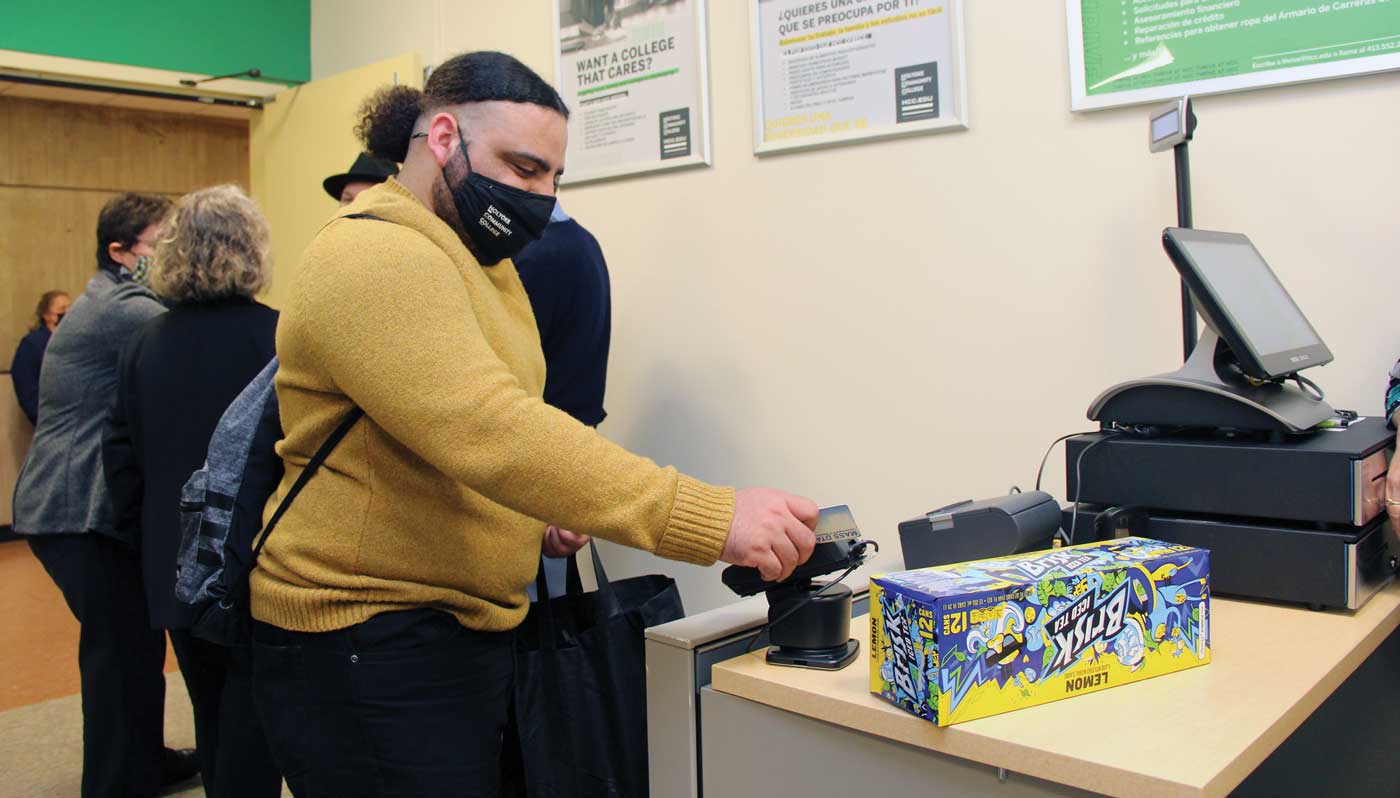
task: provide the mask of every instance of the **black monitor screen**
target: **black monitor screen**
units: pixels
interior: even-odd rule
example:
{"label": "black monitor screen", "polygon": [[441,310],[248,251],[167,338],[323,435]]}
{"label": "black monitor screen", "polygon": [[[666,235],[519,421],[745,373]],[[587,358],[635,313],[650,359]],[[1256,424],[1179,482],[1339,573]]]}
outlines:
{"label": "black monitor screen", "polygon": [[1236,349],[1242,344],[1246,351],[1239,354],[1250,372],[1259,377],[1275,377],[1330,361],[1331,355],[1302,312],[1247,237],[1237,234],[1175,229],[1168,232],[1168,241],[1178,249],[1186,263],[1176,263],[1201,301],[1202,309],[1222,337]]}

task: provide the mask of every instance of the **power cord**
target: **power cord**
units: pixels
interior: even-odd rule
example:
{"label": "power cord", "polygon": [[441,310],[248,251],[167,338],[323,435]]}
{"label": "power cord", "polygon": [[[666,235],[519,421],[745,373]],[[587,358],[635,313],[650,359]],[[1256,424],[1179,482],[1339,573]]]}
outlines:
{"label": "power cord", "polygon": [[1035,484],[1035,491],[1040,491],[1044,468],[1050,455],[1056,445],[1071,438],[1094,434],[1099,430],[1081,432],[1073,433],[1059,437],[1052,442],[1048,448],[1040,464],[1037,474],[1037,478]]}
{"label": "power cord", "polygon": [[1091,449],[1106,441],[1120,436],[1124,433],[1114,430],[1104,431],[1102,437],[1086,446],[1076,458],[1075,471],[1075,495],[1072,501],[1072,517],[1071,526],[1066,537],[1061,538],[1066,545],[1073,545],[1079,511],[1079,500],[1082,495],[1082,464],[1085,456]]}
{"label": "power cord", "polygon": [[750,641],[745,650],[745,654],[751,653],[762,636],[770,632],[773,627],[779,624],[836,585],[840,583],[847,577],[866,562],[865,550],[872,546],[878,553],[879,545],[876,541],[862,540],[853,544],[849,555],[855,561],[840,576],[825,584],[817,591],[807,596],[777,618],[763,625]]}
{"label": "power cord", "polygon": [[1325,401],[1325,392],[1313,381],[1296,372],[1284,379],[1292,378],[1298,384],[1299,388],[1307,393],[1320,402]]}

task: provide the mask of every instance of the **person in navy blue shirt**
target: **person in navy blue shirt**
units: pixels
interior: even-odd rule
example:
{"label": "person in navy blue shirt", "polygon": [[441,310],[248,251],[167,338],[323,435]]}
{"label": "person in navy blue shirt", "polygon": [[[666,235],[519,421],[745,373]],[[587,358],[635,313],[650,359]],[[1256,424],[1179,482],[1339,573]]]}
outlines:
{"label": "person in navy blue shirt", "polygon": [[535,313],[547,370],[543,401],[566,412],[584,424],[595,427],[607,416],[603,405],[611,327],[610,281],[604,256],[596,238],[556,205],[554,214],[541,239],[528,246],[513,260]]}
{"label": "person in navy blue shirt", "polygon": [[11,366],[11,374],[15,392],[21,408],[32,424],[37,424],[40,373],[43,356],[53,332],[66,313],[71,303],[70,295],[58,289],[43,294],[36,309],[34,325],[21,341],[14,355]]}
{"label": "person in navy blue shirt", "polygon": [[[589,426],[597,427],[605,418],[604,399],[611,326],[610,281],[604,257],[596,238],[557,206],[541,238],[528,246],[513,260],[534,311],[546,365],[546,381],[542,400]],[[551,596],[562,594],[567,558],[544,558]],[[532,584],[528,591],[533,600],[535,590]]]}
{"label": "person in navy blue shirt", "polygon": [[[558,203],[541,239],[527,246],[513,261],[533,308],[546,366],[546,380],[542,399],[548,404],[566,412],[584,424],[595,427],[605,419],[604,398],[611,329],[610,281],[604,257],[596,238],[564,212]],[[506,743],[503,755],[503,795],[523,794],[524,790],[517,733],[513,724],[506,731]],[[564,594],[568,558],[545,557],[542,561],[551,598]],[[531,601],[537,600],[536,587],[533,583],[526,588]]]}

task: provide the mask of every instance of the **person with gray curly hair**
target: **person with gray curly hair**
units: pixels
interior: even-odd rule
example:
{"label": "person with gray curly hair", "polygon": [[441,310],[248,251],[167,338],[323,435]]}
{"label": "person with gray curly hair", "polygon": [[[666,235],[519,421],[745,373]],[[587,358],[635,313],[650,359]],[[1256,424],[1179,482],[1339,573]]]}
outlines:
{"label": "person with gray curly hair", "polygon": [[238,186],[224,185],[196,191],[182,198],[160,234],[150,278],[151,288],[172,307],[146,324],[127,343],[120,358],[117,400],[104,437],[103,460],[113,506],[127,528],[138,529],[148,613],[152,627],[167,630],[192,702],[200,764],[206,790],[210,796],[279,796],[281,782],[252,702],[251,668],[245,654],[197,639],[190,631],[191,618],[174,597],[174,572],[180,536],[179,504],[182,485],[203,463],[210,437],[225,408],[274,355],[274,338],[278,314],[253,298],[268,283],[269,227],[258,207]]}
{"label": "person with gray curly hair", "polygon": [[269,227],[257,205],[236,185],[221,185],[191,193],[182,199],[157,246],[155,266],[150,277],[151,289],[169,302],[180,304],[203,304],[236,298],[250,300],[268,283]]}

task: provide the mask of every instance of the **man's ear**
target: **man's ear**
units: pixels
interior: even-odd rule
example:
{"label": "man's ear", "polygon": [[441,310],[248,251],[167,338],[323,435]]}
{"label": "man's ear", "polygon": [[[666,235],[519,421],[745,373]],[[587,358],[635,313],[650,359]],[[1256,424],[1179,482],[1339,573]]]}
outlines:
{"label": "man's ear", "polygon": [[459,144],[458,120],[451,114],[444,111],[435,115],[428,124],[426,142],[429,149],[434,155],[439,168],[443,167],[453,151]]}
{"label": "man's ear", "polygon": [[124,249],[119,242],[112,242],[108,244],[107,252],[109,259],[115,262],[120,262],[117,256],[121,253]]}

